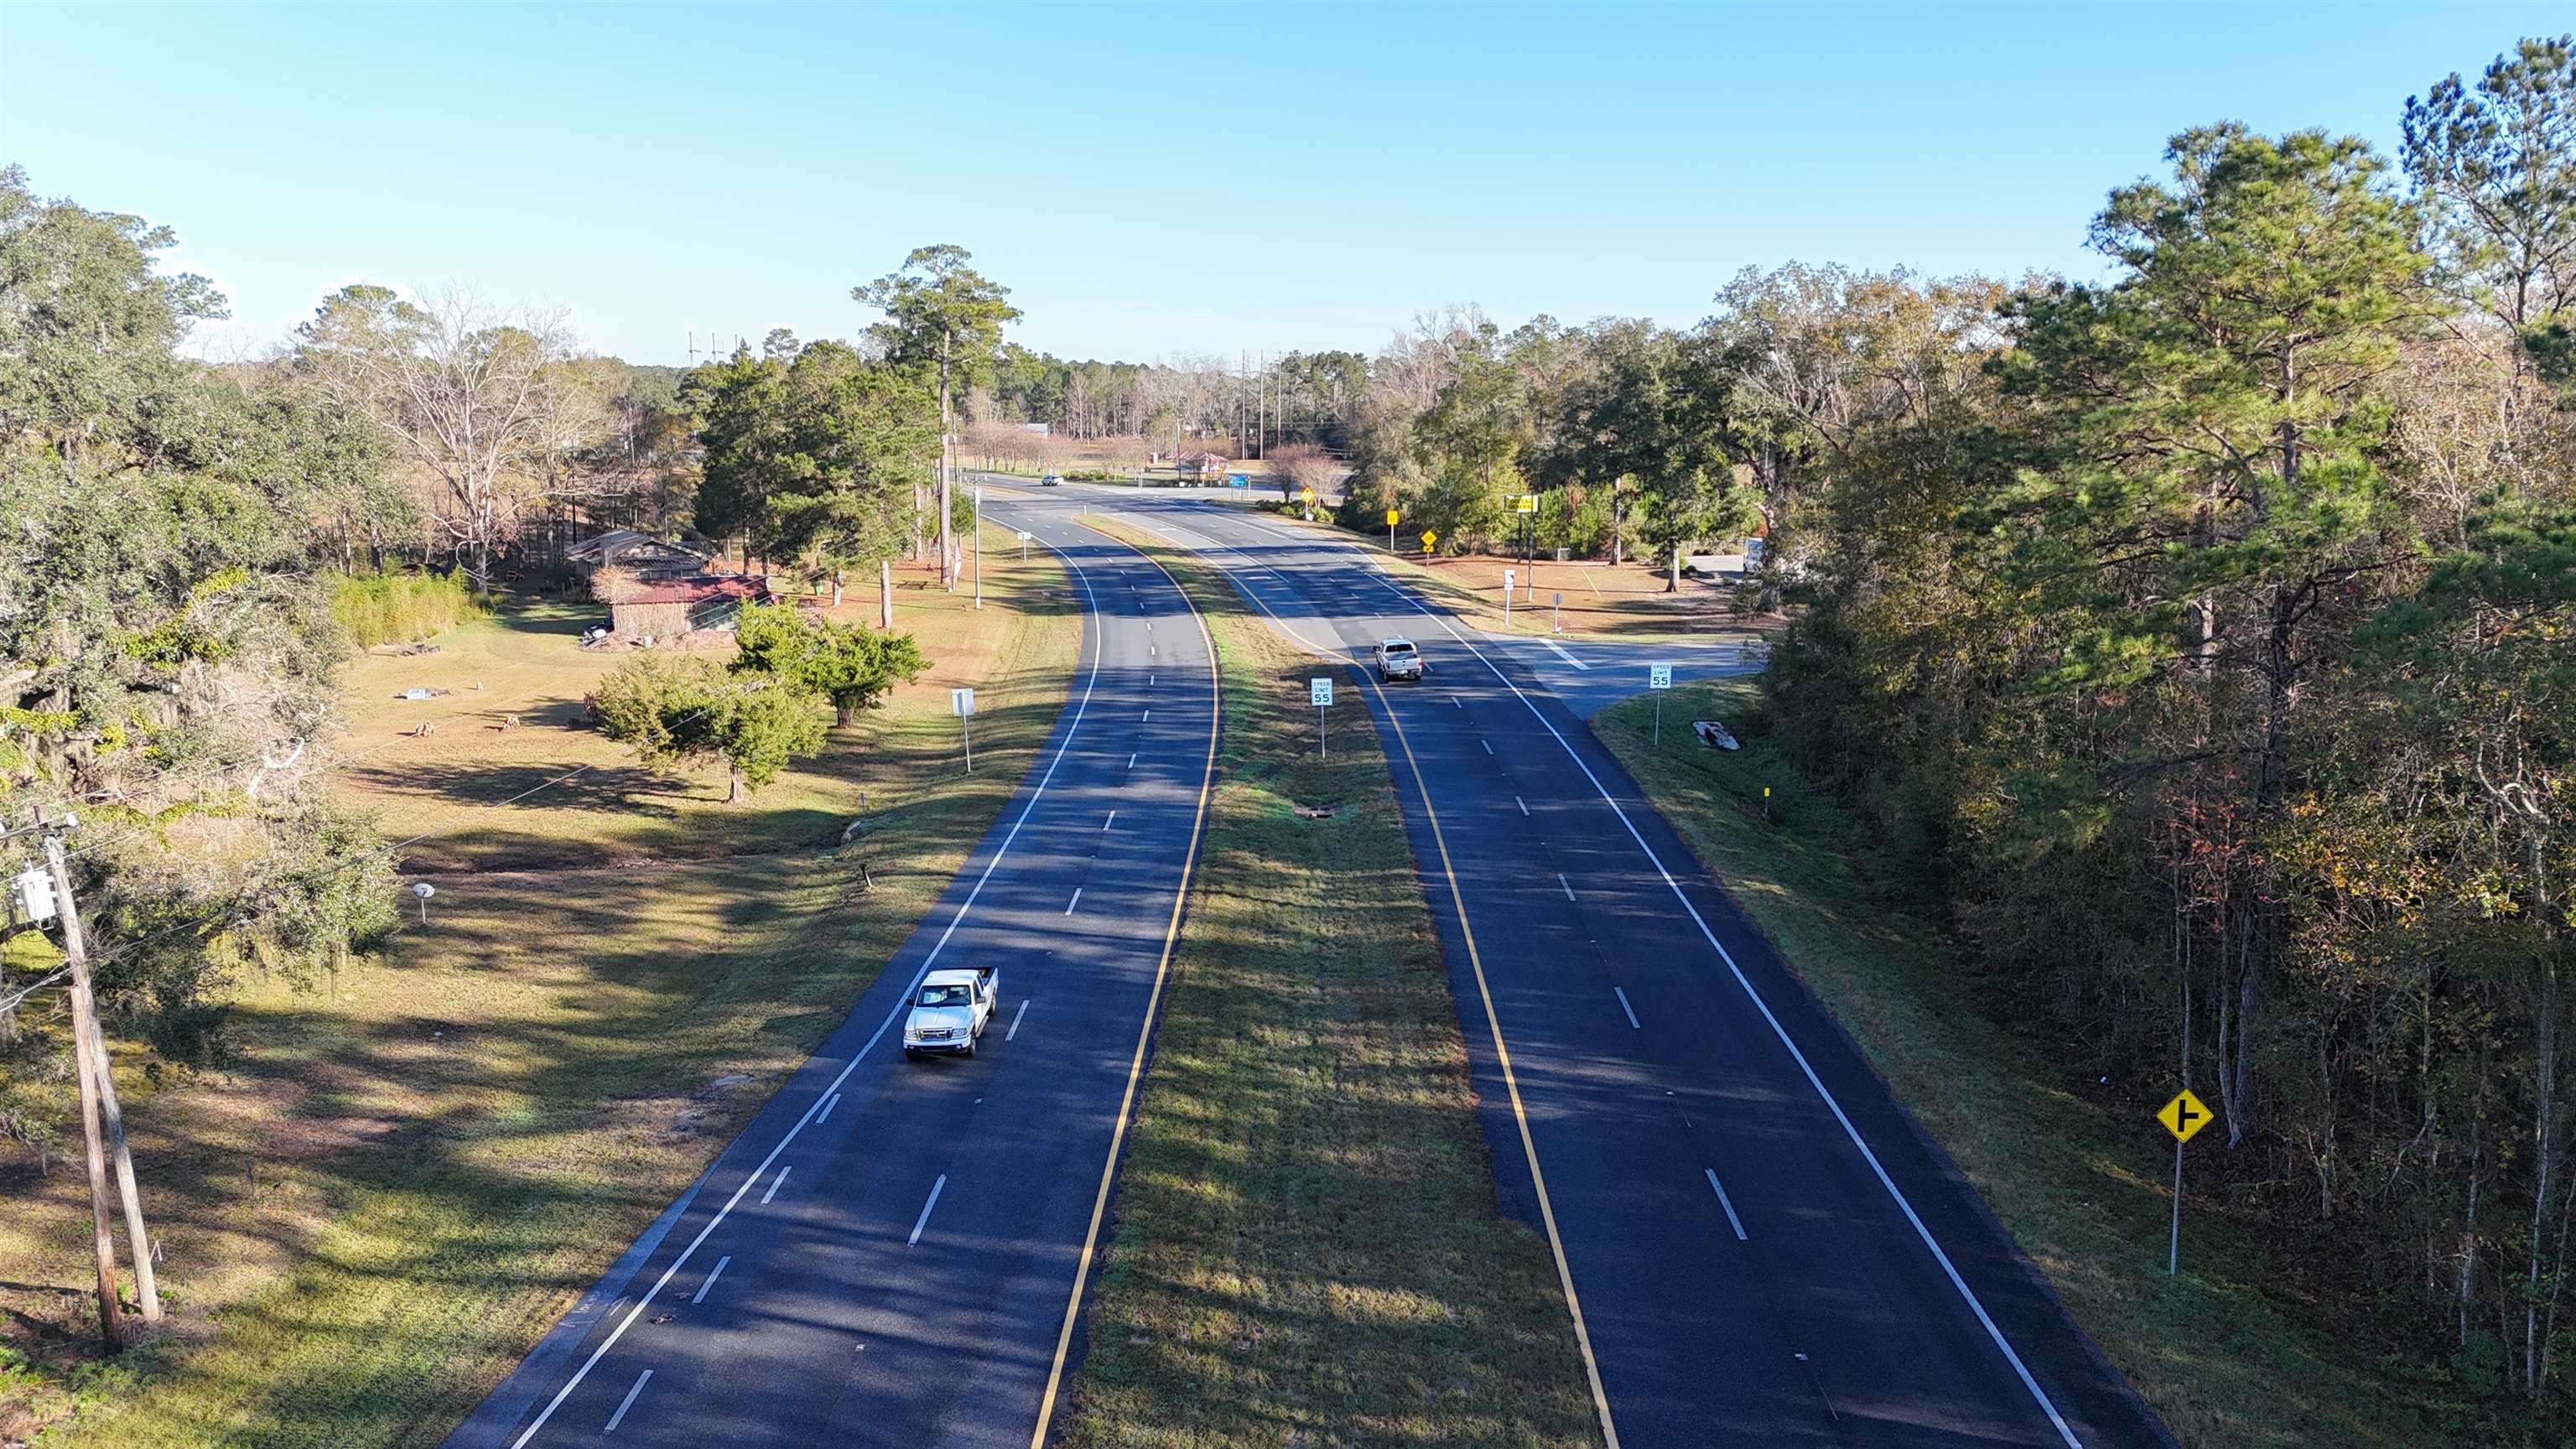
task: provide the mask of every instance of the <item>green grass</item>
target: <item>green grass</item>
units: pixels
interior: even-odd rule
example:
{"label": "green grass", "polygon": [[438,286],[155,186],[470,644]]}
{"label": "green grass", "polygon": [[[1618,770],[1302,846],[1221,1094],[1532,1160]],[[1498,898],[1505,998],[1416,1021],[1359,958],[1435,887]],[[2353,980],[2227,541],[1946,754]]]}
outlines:
{"label": "green grass", "polygon": [[[10,1162],[11,1211],[0,1216],[7,1345],[34,1361],[0,1374],[0,1439],[52,1420],[42,1444],[147,1449],[435,1444],[705,1164],[840,1018],[944,888],[1035,756],[1060,707],[1080,633],[1053,561],[988,570],[984,612],[937,594],[898,596],[899,623],[920,629],[939,671],[833,742],[796,787],[729,811],[708,781],[676,800],[640,797],[713,829],[724,850],[634,863],[630,800],[612,788],[526,813],[476,793],[430,797],[429,819],[461,837],[491,832],[498,814],[525,851],[562,856],[546,868],[498,869],[464,845],[423,923],[411,914],[385,954],[309,986],[248,977],[232,993],[240,1055],[223,1073],[148,1081],[130,1043],[119,1054],[137,1159],[176,1308],[171,1336],[104,1369],[82,1354],[86,1208],[78,1174]],[[547,612],[525,612],[446,635],[439,659],[469,671],[521,665],[556,709],[594,666]],[[848,849],[819,845],[805,829],[810,791],[846,820],[866,788],[871,828]],[[977,773],[962,775],[944,689],[950,679],[979,688]],[[555,730],[542,752],[613,766],[595,736]],[[518,749],[538,730],[458,736]]]}
{"label": "green grass", "polygon": [[[1898,882],[1905,877],[1870,831],[1821,793],[1809,791],[1756,727],[1733,754],[1702,747],[1686,727],[1692,717],[1759,723],[1759,690],[1743,680],[1680,686],[1666,695],[1661,749],[1650,745],[1652,699],[1630,699],[1596,715],[1592,727],[1847,1030],[2052,1281],[2075,1318],[2186,1445],[2381,1449],[2444,1443],[2499,1445],[2552,1442],[2536,1427],[2492,1423],[2456,1388],[2379,1356],[2265,1254],[2260,1233],[2207,1201],[2186,1199],[2181,1276],[2164,1274],[2172,1146],[2144,1109],[2118,1112],[2088,1097],[2044,1044],[1997,1023],[2015,1004],[1993,1001]],[[1779,823],[1763,824],[1761,789],[1774,788]]]}
{"label": "green grass", "polygon": [[[1172,567],[1210,618],[1222,668],[1226,730],[1204,852],[1114,1206],[1117,1226],[1088,1309],[1090,1340],[1058,1442],[1080,1448],[1161,1446],[1581,1446],[1600,1442],[1568,1318],[1544,1241],[1498,1214],[1456,1017],[1383,755],[1355,712],[1335,734],[1330,761],[1318,760],[1305,683],[1316,667],[1250,614],[1224,582],[1142,537],[1111,527]],[[1329,806],[1330,820],[1300,819],[1296,804]]]}

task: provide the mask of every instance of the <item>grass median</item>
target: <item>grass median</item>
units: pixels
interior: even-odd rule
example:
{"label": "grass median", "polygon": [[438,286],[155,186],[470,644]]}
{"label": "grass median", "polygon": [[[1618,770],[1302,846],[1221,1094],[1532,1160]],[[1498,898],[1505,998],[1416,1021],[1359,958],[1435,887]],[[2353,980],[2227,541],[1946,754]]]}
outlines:
{"label": "grass median", "polygon": [[[2493,1423],[2446,1385],[2404,1372],[2282,1275],[2256,1233],[2207,1201],[2186,1201],[2181,1275],[2165,1275],[2171,1141],[2142,1111],[2120,1112],[2085,1093],[2041,1043],[1998,1022],[2009,1006],[1992,1003],[1917,901],[1892,884],[1904,875],[1867,828],[1823,794],[1808,791],[1759,730],[1759,688],[1746,680],[1682,685],[1665,696],[1661,747],[1652,744],[1652,698],[1643,696],[1604,709],[1591,725],[1706,865],[1767,934],[2052,1281],[2073,1316],[2186,1445],[2258,1449],[2392,1449],[2436,1443],[2535,1444],[2549,1441],[2525,1427]],[[1694,717],[1747,726],[1741,752],[1709,750],[1687,728]],[[1763,787],[1774,789],[1776,823],[1764,823]]]}
{"label": "grass median", "polygon": [[[146,1080],[138,1047],[119,1051],[138,1165],[176,1310],[168,1336],[104,1366],[83,1353],[87,1200],[78,1172],[1,1162],[13,1210],[0,1218],[0,1305],[19,1366],[0,1356],[0,1443],[48,1426],[43,1444],[148,1449],[436,1444],[727,1141],[865,990],[996,817],[1055,722],[1078,651],[1080,615],[1051,556],[1019,561],[1005,531],[987,539],[985,609],[932,587],[897,590],[897,624],[918,636],[934,670],[741,807],[724,805],[721,771],[683,780],[640,773],[614,744],[571,724],[587,683],[616,662],[579,651],[570,610],[526,607],[443,636],[438,654],[357,665],[340,791],[383,812],[388,834],[433,830],[405,868],[439,883],[425,923],[412,907],[381,956],[306,985],[246,975],[230,993],[237,1054],[221,1071]],[[977,773],[961,773],[949,686],[978,688]],[[398,707],[387,690],[410,681],[457,692]],[[505,804],[529,783],[588,765],[562,788]],[[864,791],[868,829],[849,847],[836,846]],[[445,716],[432,736],[398,734],[420,710]],[[849,612],[873,619],[872,591]]]}
{"label": "grass median", "polygon": [[1208,618],[1220,659],[1226,727],[1206,843],[1113,1208],[1116,1223],[1087,1313],[1089,1343],[1057,1442],[1080,1449],[1227,1449],[1291,1445],[1584,1446],[1600,1439],[1545,1242],[1498,1213],[1459,1027],[1384,757],[1357,703],[1337,707],[1329,759],[1320,757],[1305,681],[1326,669],[1275,634],[1219,576],[1140,532],[1093,522],[1170,567]]}

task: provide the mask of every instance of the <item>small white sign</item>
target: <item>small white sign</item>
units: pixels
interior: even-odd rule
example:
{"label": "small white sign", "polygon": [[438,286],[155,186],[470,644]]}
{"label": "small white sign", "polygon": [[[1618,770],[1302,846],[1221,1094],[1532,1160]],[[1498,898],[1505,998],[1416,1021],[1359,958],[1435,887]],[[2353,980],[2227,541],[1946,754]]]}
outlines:
{"label": "small white sign", "polygon": [[1024,543],[1031,541],[1033,536],[1029,531],[1021,530],[1016,533],[1017,540]]}
{"label": "small white sign", "polygon": [[1656,663],[1650,665],[1649,689],[1654,690],[1669,690],[1672,686],[1672,666],[1668,663]]}
{"label": "small white sign", "polygon": [[1310,704],[1316,707],[1328,707],[1333,701],[1333,681],[1328,677],[1310,678]]}
{"label": "small white sign", "polygon": [[415,896],[424,901],[435,895],[436,891],[434,885],[428,882],[415,882],[411,887],[411,891]]}
{"label": "small white sign", "polygon": [[1506,568],[1503,572],[1503,588],[1508,593],[1514,588],[1516,581],[1515,570]]}
{"label": "small white sign", "polygon": [[951,692],[952,700],[952,714],[961,718],[972,716],[975,712],[975,701],[973,688],[953,688]]}

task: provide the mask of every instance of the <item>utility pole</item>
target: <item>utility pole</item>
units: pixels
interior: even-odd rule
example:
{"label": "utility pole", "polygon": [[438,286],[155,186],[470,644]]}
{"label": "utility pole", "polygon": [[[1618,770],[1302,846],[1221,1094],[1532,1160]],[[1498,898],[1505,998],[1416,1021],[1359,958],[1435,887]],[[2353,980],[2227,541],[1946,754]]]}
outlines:
{"label": "utility pole", "polygon": [[[2168,1276],[2178,1275],[2180,1218],[2184,1181],[2184,1140],[2178,1134],[2176,1142],[2169,1230]],[[2188,1094],[2191,1063],[2192,994],[2190,977],[2187,970],[2181,974],[2181,1022],[2179,1064],[2180,1090]]]}
{"label": "utility pole", "polygon": [[973,487],[974,530],[973,547],[973,565],[974,609],[980,611],[982,601],[981,574],[981,480],[978,476]]}
{"label": "utility pole", "polygon": [[45,855],[64,926],[64,949],[71,982],[75,1044],[92,1210],[102,1338],[111,1352],[123,1347],[125,1333],[115,1274],[113,1240],[108,1218],[107,1153],[112,1150],[143,1315],[148,1323],[161,1317],[150,1247],[103,1036],[99,1027],[85,941],[58,831],[38,815],[39,825],[46,825]]}

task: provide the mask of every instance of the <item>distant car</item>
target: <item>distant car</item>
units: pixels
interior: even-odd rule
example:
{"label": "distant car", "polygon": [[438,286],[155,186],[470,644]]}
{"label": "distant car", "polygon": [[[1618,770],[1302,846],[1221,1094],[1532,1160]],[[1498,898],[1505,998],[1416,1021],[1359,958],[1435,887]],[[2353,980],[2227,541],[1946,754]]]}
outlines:
{"label": "distant car", "polygon": [[998,970],[989,968],[935,970],[926,975],[904,1024],[903,1049],[907,1059],[929,1054],[953,1054],[972,1057],[994,1013],[998,999]]}
{"label": "distant car", "polygon": [[1382,681],[1409,680],[1419,682],[1428,671],[1428,666],[1411,641],[1401,638],[1387,638],[1374,648],[1373,663]]}
{"label": "distant car", "polygon": [[1065,480],[1061,474],[1050,473],[1041,478],[1041,486],[1053,487],[1063,484]]}

